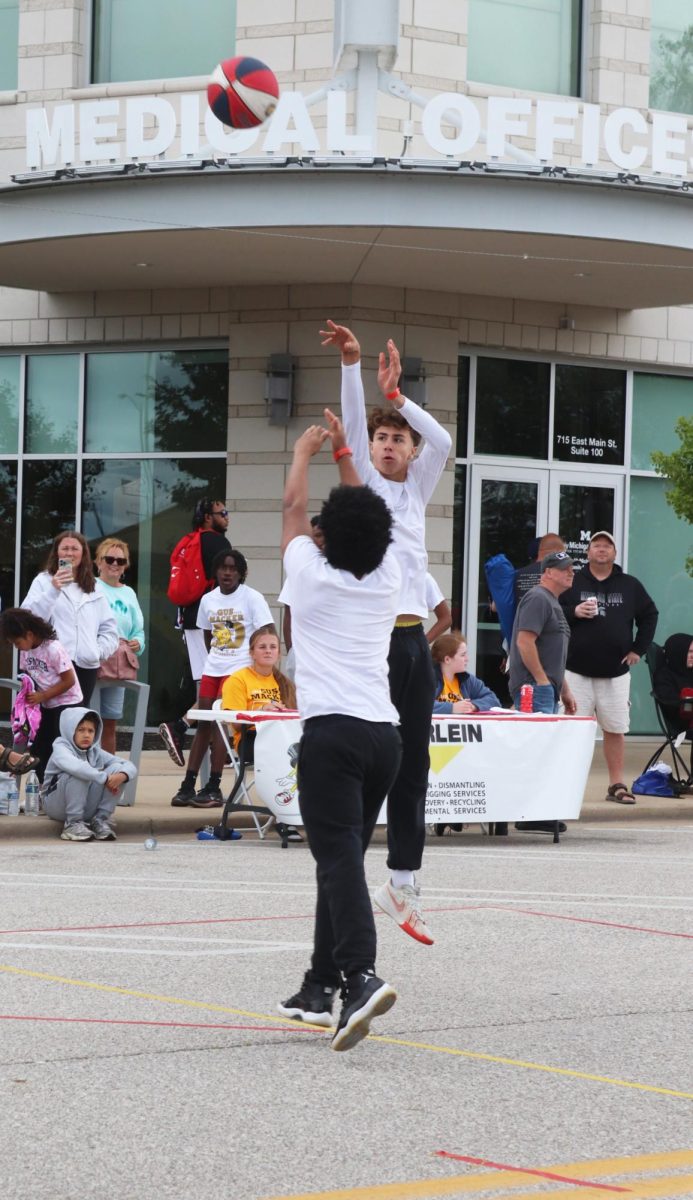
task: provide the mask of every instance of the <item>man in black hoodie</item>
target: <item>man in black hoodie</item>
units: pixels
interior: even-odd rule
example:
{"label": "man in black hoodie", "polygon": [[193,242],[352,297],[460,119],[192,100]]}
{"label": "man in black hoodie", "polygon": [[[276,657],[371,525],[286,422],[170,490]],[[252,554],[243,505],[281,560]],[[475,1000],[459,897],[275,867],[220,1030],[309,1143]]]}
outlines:
{"label": "man in black hoodie", "polygon": [[638,663],[652,642],[657,625],[658,611],[639,579],[624,573],[616,563],[616,545],[612,534],[599,530],[590,539],[587,555],[588,564],[575,574],[572,587],[559,598],[571,628],[565,678],[576,700],[578,715],[596,715],[603,732],[605,758],[609,774],[608,800],[624,804],[635,804],[635,798],[624,782],[625,735],[629,728],[630,667]]}

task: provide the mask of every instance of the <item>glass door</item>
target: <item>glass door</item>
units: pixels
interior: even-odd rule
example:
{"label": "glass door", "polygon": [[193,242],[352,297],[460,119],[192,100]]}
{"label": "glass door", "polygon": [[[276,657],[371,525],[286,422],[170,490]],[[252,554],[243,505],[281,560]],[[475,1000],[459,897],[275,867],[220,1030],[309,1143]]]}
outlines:
{"label": "glass door", "polygon": [[471,482],[470,533],[466,598],[466,628],[472,669],[498,695],[502,702],[508,703],[507,678],[501,668],[505,655],[498,618],[492,607],[483,564],[491,557],[503,553],[515,567],[525,566],[533,557],[532,544],[538,529],[545,530],[549,491],[549,471],[511,466],[497,467],[473,466]]}
{"label": "glass door", "polygon": [[620,553],[623,549],[623,504],[624,476],[551,470],[550,477],[548,528],[560,533],[576,563],[582,564],[586,562],[589,539],[597,530],[605,530],[613,534]]}

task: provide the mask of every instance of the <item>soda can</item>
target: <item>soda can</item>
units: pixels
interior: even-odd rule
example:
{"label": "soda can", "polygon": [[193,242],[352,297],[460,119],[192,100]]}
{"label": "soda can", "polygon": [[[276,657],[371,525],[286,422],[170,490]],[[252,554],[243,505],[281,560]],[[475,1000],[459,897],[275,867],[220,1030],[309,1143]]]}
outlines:
{"label": "soda can", "polygon": [[520,690],[520,712],[531,713],[533,710],[533,686],[525,683]]}

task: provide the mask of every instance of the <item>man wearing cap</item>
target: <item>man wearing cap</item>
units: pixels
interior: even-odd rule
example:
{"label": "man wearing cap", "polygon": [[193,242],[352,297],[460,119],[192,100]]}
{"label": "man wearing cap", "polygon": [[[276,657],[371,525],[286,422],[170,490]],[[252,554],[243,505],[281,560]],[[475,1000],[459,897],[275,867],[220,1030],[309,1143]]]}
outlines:
{"label": "man wearing cap", "polygon": [[575,701],[564,679],[570,629],[558,599],[573,583],[574,562],[565,551],[556,551],[545,556],[542,562],[542,572],[538,584],[525,593],[518,606],[514,621],[509,658],[509,688],[515,707],[519,708],[520,688],[527,683],[533,687],[533,711],[545,713],[557,712],[559,699],[563,702],[566,712],[575,712]]}
{"label": "man wearing cap", "polygon": [[[522,596],[515,615],[509,657],[509,689],[515,708],[520,709],[520,689],[527,684],[533,687],[532,712],[557,713],[560,698],[568,715],[576,713],[575,700],[565,680],[565,667],[571,631],[558,598],[572,586],[574,567],[573,561],[564,549],[547,554],[542,560],[539,583]],[[554,822],[531,821],[517,823],[515,828],[528,831],[554,832]],[[507,827],[501,826],[500,832],[507,832]]]}
{"label": "man wearing cap", "polygon": [[609,775],[609,785],[606,800],[624,804],[635,804],[635,798],[624,782],[625,735],[629,728],[630,668],[639,662],[651,644],[657,627],[658,610],[638,578],[624,573],[616,563],[617,548],[613,535],[602,529],[591,536],[587,553],[587,564],[575,574],[572,587],[562,595],[561,601],[571,629],[566,678],[575,696],[578,715],[596,715],[603,732],[604,753]]}

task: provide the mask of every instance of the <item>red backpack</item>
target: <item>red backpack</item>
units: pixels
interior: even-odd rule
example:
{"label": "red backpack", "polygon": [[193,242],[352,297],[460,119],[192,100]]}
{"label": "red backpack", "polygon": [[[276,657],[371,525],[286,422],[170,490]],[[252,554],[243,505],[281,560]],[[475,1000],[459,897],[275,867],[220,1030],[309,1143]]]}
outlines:
{"label": "red backpack", "polygon": [[195,603],[206,591],[209,585],[204,569],[201,551],[201,533],[199,529],[183,536],[172,552],[170,559],[171,568],[167,592],[167,596],[172,603],[180,607],[186,607]]}

